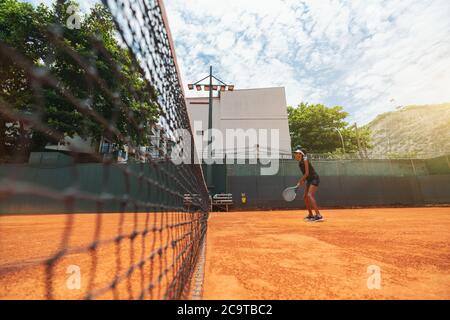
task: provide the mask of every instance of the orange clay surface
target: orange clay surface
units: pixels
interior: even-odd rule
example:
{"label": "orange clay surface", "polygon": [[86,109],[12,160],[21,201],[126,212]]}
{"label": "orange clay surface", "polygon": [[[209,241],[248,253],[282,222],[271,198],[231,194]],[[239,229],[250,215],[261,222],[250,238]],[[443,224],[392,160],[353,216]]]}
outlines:
{"label": "orange clay surface", "polygon": [[[303,221],[304,211],[212,213],[209,222],[204,290],[203,299],[450,299],[450,208],[418,208],[407,209],[324,210],[325,223],[307,223]],[[155,237],[149,233],[145,238],[138,236],[133,243],[126,239],[118,247],[114,242],[101,244],[94,255],[85,252],[67,254],[52,267],[52,297],[58,299],[80,299],[91,289],[106,288],[117,273],[123,276],[116,290],[107,290],[95,297],[102,299],[135,299],[153,281],[155,288],[146,292],[145,298],[160,299],[173,275],[173,253],[169,248],[161,259],[158,255],[151,264],[147,259],[143,267],[126,276],[128,267],[146,257],[150,252],[180,235],[163,232]],[[25,216],[0,216],[0,299],[46,299],[46,268],[37,258],[50,256],[58,249],[68,216],[61,215]],[[150,226],[173,222],[170,215],[156,220],[145,221],[146,215],[125,214],[121,223],[119,214],[102,215],[98,239],[105,241],[117,236],[119,224],[123,225],[122,233],[127,234],[135,230],[142,231],[147,222]],[[73,215],[72,231],[67,243],[68,247],[84,247],[95,239],[96,214]],[[367,268],[372,265],[381,267],[381,290],[367,290]],[[66,285],[70,275],[67,268],[72,265],[80,266],[81,275],[81,289],[69,290]],[[169,272],[158,278],[167,266]]]}
{"label": "orange clay surface", "polygon": [[[305,211],[242,212],[231,213],[213,213],[209,220],[204,291],[203,299],[395,299],[450,299],[450,208],[403,208],[394,209],[322,210],[327,222],[319,223],[304,222]],[[368,290],[368,267],[374,265],[380,268],[380,289]]]}
{"label": "orange clay surface", "polygon": [[[38,215],[18,215],[0,216],[0,299],[85,299],[88,292],[93,293],[95,299],[163,299],[167,288],[181,266],[181,260],[175,258],[183,253],[178,249],[174,249],[170,244],[191,230],[189,225],[182,225],[169,231],[166,227],[162,232],[152,230],[153,226],[158,227],[187,221],[188,217],[181,214],[163,214],[149,215],[145,214],[106,214]],[[65,252],[64,256],[55,263],[49,273],[45,266],[45,260],[54,255],[60,248],[66,225],[71,225],[70,235],[64,247],[79,250]],[[79,273],[81,277],[80,288],[74,287],[71,281],[74,271],[73,266],[79,267]],[[114,240],[118,234],[129,235],[134,231],[140,234],[132,241],[126,237],[118,245]],[[89,246],[95,238],[101,241],[95,251],[89,251]],[[185,248],[190,238],[186,237],[177,244]],[[115,288],[111,289],[111,284],[116,275],[120,277]],[[162,247],[161,255],[155,254],[153,260],[148,257]],[[48,274],[52,280],[50,290],[46,287]],[[131,265],[137,266],[128,274]],[[143,237],[145,228],[150,231]],[[146,261],[142,266],[137,265],[141,261]],[[154,288],[148,288],[152,283]]]}

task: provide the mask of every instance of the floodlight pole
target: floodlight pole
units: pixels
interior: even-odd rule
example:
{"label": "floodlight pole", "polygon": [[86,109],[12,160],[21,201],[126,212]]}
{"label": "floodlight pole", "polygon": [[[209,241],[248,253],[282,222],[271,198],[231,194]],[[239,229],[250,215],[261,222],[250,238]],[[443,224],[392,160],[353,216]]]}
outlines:
{"label": "floodlight pole", "polygon": [[[213,116],[213,90],[215,90],[213,87],[213,78],[220,83],[220,91],[224,91],[228,88],[229,92],[234,90],[234,85],[227,84],[213,75],[213,68],[214,67],[210,66],[210,72],[208,76],[192,84],[188,84],[189,90],[194,90],[195,87],[199,92],[203,87],[206,91],[206,86],[209,86],[209,97],[208,128],[208,144],[207,149],[208,153],[208,157],[212,156],[212,138]],[[212,193],[213,188],[212,165],[208,163],[206,167],[207,171],[207,185],[210,192]],[[209,84],[201,84],[201,82],[205,81],[209,77]],[[218,88],[217,84],[215,87]]]}
{"label": "floodlight pole", "polygon": [[208,143],[211,143],[212,135],[211,137],[212,122],[212,118],[213,98],[213,92],[212,88],[213,84],[213,76],[212,71],[213,73],[213,68],[214,67],[210,66],[210,74],[209,78],[210,82],[209,83],[210,88],[209,93],[209,111],[208,126],[209,132],[208,139]]}
{"label": "floodlight pole", "polygon": [[[212,88],[213,80],[213,68],[214,67],[210,66],[209,85],[209,102],[208,123],[208,156],[209,158],[212,154],[212,128],[213,114],[212,116],[213,108],[213,86]],[[212,165],[210,164],[208,165],[207,166],[207,181],[208,189],[212,190],[214,188],[213,184],[212,171]]]}

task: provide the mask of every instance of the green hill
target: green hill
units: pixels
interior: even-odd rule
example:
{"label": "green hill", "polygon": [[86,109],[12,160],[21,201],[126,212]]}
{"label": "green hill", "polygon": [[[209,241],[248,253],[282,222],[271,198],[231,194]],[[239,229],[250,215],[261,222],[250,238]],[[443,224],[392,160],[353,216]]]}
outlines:
{"label": "green hill", "polygon": [[371,129],[374,147],[373,152],[377,154],[390,154],[403,156],[408,155],[412,156],[420,154],[426,154],[431,156],[435,154],[450,153],[450,103],[434,105],[408,106],[393,112],[384,113],[380,115],[374,120],[367,125]]}

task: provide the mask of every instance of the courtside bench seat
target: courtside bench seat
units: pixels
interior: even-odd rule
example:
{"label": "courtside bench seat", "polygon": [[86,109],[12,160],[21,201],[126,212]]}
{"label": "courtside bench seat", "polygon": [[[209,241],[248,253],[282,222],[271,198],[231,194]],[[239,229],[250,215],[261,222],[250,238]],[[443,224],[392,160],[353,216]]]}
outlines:
{"label": "courtside bench seat", "polygon": [[212,201],[212,205],[213,209],[216,208],[221,208],[221,209],[225,208],[227,212],[229,211],[229,207],[232,206],[233,206],[233,195],[231,194],[217,194],[213,196]]}

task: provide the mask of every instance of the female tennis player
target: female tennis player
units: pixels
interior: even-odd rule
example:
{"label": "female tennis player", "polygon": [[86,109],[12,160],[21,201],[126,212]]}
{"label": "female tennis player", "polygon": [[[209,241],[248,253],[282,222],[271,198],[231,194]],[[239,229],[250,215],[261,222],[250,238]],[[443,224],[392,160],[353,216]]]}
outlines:
{"label": "female tennis player", "polygon": [[[315,198],[315,194],[319,186],[320,182],[320,178],[308,159],[306,152],[299,146],[297,146],[294,152],[294,156],[295,160],[299,161],[299,166],[301,171],[303,175],[298,184],[297,187],[300,187],[306,184],[304,195],[304,199],[306,207],[310,214],[304,219],[307,221],[318,222],[323,221],[323,218],[319,211]],[[316,211],[314,215],[312,210]]]}

